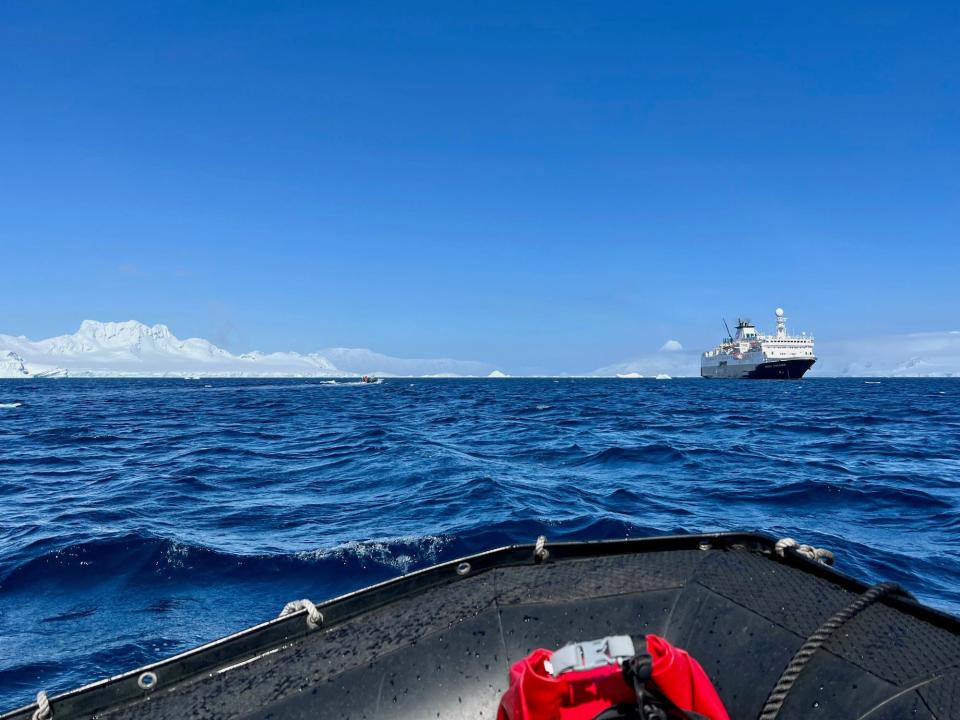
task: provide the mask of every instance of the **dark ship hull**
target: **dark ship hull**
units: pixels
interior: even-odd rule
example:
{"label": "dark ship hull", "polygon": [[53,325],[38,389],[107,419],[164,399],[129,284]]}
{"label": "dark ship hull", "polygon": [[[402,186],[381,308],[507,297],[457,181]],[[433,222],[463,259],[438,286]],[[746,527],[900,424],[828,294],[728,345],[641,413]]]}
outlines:
{"label": "dark ship hull", "polygon": [[744,376],[748,379],[801,379],[814,363],[816,359],[803,359],[794,359],[783,361],[768,362],[759,364],[755,370]]}
{"label": "dark ship hull", "polygon": [[763,362],[758,364],[746,363],[748,362],[730,364],[721,361],[718,365],[701,367],[701,377],[715,379],[777,379],[784,380],[801,379],[815,362],[816,358],[796,358],[787,360]]}

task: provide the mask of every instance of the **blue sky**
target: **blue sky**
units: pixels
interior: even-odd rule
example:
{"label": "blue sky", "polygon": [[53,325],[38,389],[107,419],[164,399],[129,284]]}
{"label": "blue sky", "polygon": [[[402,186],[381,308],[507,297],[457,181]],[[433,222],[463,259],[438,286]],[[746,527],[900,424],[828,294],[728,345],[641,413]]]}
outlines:
{"label": "blue sky", "polygon": [[5,3],[0,12],[0,254],[4,292],[0,332],[40,337],[74,331],[83,318],[165,322],[180,336],[206,336],[236,351],[362,346],[397,356],[478,358],[517,373],[586,371],[654,351],[669,337],[689,348],[709,347],[722,335],[721,317],[748,314],[761,320],[782,304],[798,329],[814,330],[819,338],[960,328],[960,6],[955,3],[349,3]]}

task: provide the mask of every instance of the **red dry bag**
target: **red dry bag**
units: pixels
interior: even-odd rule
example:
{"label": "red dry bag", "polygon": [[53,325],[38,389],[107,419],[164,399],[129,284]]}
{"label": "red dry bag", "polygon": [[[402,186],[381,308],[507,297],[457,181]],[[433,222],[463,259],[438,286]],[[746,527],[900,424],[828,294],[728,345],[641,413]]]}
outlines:
{"label": "red dry bag", "polygon": [[539,648],[511,666],[509,688],[501,699],[497,720],[592,720],[608,709],[619,706],[636,706],[651,698],[666,709],[669,717],[701,717],[710,720],[730,720],[728,715],[710,680],[699,663],[683,650],[675,647],[658,635],[646,635],[645,646],[635,649],[629,636],[618,636],[567,646],[555,652]]}

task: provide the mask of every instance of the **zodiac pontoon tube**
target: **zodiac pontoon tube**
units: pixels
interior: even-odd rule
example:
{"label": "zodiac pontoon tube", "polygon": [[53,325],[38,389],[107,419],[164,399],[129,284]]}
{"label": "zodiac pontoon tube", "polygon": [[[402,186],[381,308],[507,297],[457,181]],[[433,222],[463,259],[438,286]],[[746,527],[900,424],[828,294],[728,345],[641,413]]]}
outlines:
{"label": "zodiac pontoon tube", "polygon": [[781,558],[771,537],[736,533],[580,543],[510,546],[436,566],[300,610],[150,666],[50,698],[49,708],[35,704],[1,715],[0,720],[28,720],[47,711],[54,720],[97,717],[107,720],[374,718],[494,718],[513,663],[537,647],[558,648],[569,642],[615,635],[655,633],[690,652],[704,667],[733,719],[759,718],[775,687],[801,647],[833,617],[834,628],[794,673],[796,679],[781,698],[775,717],[786,720],[813,717],[882,720],[960,718],[960,621],[884,588],[870,591],[864,584],[787,548]]}

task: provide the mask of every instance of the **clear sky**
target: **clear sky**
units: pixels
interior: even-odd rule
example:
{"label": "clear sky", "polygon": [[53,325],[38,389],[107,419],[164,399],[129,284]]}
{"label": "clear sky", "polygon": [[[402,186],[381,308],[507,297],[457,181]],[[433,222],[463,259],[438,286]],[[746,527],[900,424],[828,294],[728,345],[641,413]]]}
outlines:
{"label": "clear sky", "polygon": [[764,322],[777,304],[786,307],[795,327],[827,337],[960,328],[960,4],[953,2],[758,2],[208,3],[6,2],[0,9],[0,332],[37,338],[74,331],[83,318],[167,323],[179,336],[205,336],[235,351],[361,346],[398,356],[478,358],[517,373],[589,370],[657,349],[668,337],[702,349],[721,339],[721,316],[749,315]]}

